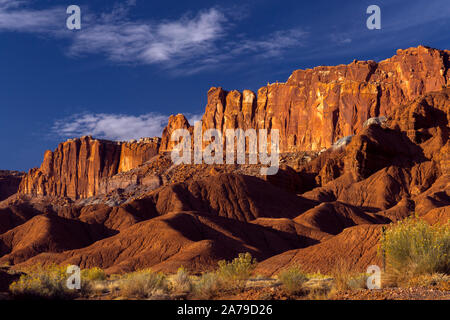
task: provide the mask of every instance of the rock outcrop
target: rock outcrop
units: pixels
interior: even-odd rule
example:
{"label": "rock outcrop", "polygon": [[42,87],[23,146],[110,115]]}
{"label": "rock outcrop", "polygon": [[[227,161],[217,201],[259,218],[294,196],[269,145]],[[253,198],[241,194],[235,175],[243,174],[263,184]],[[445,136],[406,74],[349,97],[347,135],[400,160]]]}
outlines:
{"label": "rock outcrop", "polygon": [[[390,114],[395,107],[428,92],[440,90],[442,87],[450,85],[449,60],[450,51],[421,46],[403,50],[398,50],[396,55],[378,63],[374,61],[354,61],[348,65],[328,66],[321,66],[311,69],[293,71],[287,82],[270,84],[259,89],[256,94],[249,90],[239,91],[226,91],[221,88],[212,87],[208,92],[208,99],[205,112],[202,119],[203,130],[215,128],[223,131],[227,129],[280,129],[280,152],[319,150],[329,147],[340,138],[353,135],[362,129],[365,121],[371,118]],[[163,141],[169,141],[171,131],[180,128],[189,128],[189,124],[180,114],[171,120],[163,135]],[[170,149],[170,144],[165,142],[165,151]]]}
{"label": "rock outcrop", "polygon": [[[280,129],[280,152],[320,150],[331,146],[342,137],[350,137],[366,129],[368,119],[393,114],[397,106],[428,92],[439,90],[450,83],[449,64],[449,51],[420,47],[397,51],[397,55],[378,63],[371,61],[354,61],[348,65],[326,66],[294,71],[286,83],[276,83],[260,88],[256,94],[249,90],[229,92],[215,86],[208,91],[208,100],[202,122],[202,130],[214,128],[224,131],[228,129]],[[171,151],[177,142],[171,141],[171,135],[177,129],[186,129],[192,134],[193,128],[182,114],[170,117],[160,142],[156,139],[145,139],[137,142],[117,143],[85,137],[64,142],[53,152],[47,150],[41,168],[31,170],[24,178],[19,189],[20,194],[63,196],[73,199],[86,198],[141,182],[139,176],[109,179],[119,173],[127,172],[144,163],[156,154]],[[345,158],[327,162],[315,180],[322,184],[339,177]],[[158,185],[158,178],[152,178],[147,184]],[[368,177],[373,172],[358,172]],[[378,162],[375,156],[366,161]],[[421,121],[419,117],[415,123]]]}
{"label": "rock outcrop", "polygon": [[193,129],[184,115],[180,114],[172,115],[169,117],[168,124],[165,128],[162,133],[162,138],[161,142],[160,151],[162,153],[166,152],[171,151],[178,142],[174,141],[171,141],[171,137],[173,132],[178,129],[186,129],[192,133]]}
{"label": "rock outcrop", "polygon": [[59,145],[55,151],[46,151],[43,162],[40,168],[31,169],[21,182],[18,193],[25,194],[42,195],[66,197],[73,199],[85,198],[98,194],[102,179],[113,176],[118,173],[127,171],[142,164],[158,153],[160,142],[158,138],[142,139],[137,142],[115,142],[94,139],[88,136],[77,139],[71,139]]}

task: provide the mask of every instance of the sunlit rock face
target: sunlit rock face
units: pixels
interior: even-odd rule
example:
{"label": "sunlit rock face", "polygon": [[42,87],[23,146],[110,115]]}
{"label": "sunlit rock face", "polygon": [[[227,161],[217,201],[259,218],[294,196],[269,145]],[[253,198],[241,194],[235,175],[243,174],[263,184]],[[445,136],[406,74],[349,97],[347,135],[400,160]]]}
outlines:
{"label": "sunlit rock face", "polygon": [[[322,66],[311,69],[294,71],[285,83],[270,84],[259,89],[256,94],[250,90],[238,91],[228,91],[213,86],[208,92],[206,109],[202,119],[202,130],[217,129],[224,131],[228,129],[279,129],[281,152],[322,150],[330,147],[340,139],[358,134],[364,130],[368,119],[376,117],[380,119],[395,113],[399,106],[421,95],[438,90],[450,85],[448,68],[450,64],[450,51],[420,47],[398,50],[395,56],[377,63],[373,61],[354,61],[348,65]],[[170,118],[161,138],[149,138],[128,142],[114,142],[84,137],[61,143],[55,151],[46,151],[41,168],[33,169],[23,178],[18,193],[25,194],[59,196],[75,199],[91,197],[112,188],[105,180],[120,173],[127,172],[141,165],[157,154],[171,151],[177,142],[170,139],[176,129],[187,129],[192,135],[193,127],[181,113]],[[121,181],[120,176],[110,180],[114,186],[124,186],[132,184],[134,180]],[[328,173],[323,175],[325,180],[336,175],[338,164],[330,164]],[[444,157],[441,161],[443,165],[448,162]]]}
{"label": "sunlit rock face", "polygon": [[158,153],[160,139],[154,138],[132,142],[116,142],[94,139],[88,136],[77,139],[71,139],[59,145],[56,150],[46,152],[40,168],[31,169],[21,182],[19,192],[23,194],[58,196],[64,196],[74,199],[85,198],[98,194],[102,179],[113,176],[118,173],[128,171],[142,164]]}
{"label": "sunlit rock face", "polygon": [[[212,87],[208,92],[208,99],[203,119],[203,129],[217,128],[223,131],[231,128],[280,130],[280,152],[319,150],[329,147],[340,138],[358,133],[364,126],[364,122],[370,118],[389,115],[395,107],[423,94],[441,89],[450,84],[448,69],[450,63],[448,50],[439,50],[420,46],[403,50],[398,50],[396,55],[381,62],[369,61],[354,61],[348,65],[328,66],[321,66],[311,69],[294,71],[286,82],[270,84],[259,89],[256,94],[249,90],[239,91],[226,91],[221,88]],[[166,135],[162,140],[168,141],[170,133],[179,128],[190,128],[183,115],[176,115],[165,130]],[[165,151],[172,149],[170,143],[165,143]]]}

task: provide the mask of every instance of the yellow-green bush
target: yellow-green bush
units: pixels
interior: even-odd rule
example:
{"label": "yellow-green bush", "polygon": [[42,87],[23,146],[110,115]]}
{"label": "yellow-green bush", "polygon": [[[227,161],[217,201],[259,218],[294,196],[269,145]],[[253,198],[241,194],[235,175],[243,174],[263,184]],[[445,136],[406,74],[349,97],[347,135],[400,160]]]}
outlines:
{"label": "yellow-green bush", "polygon": [[14,282],[10,285],[10,291],[15,298],[32,299],[70,299],[76,297],[76,292],[67,288],[66,281],[67,279],[66,266],[51,265],[49,266],[36,265],[27,269],[25,275],[22,275],[18,281]]}
{"label": "yellow-green bush", "polygon": [[217,292],[221,289],[222,285],[220,280],[215,272],[211,272],[209,273],[204,273],[193,285],[193,294],[194,298],[201,299],[210,299],[216,296]]}
{"label": "yellow-green bush", "polygon": [[390,275],[390,279],[396,282],[402,282],[416,275],[438,273],[450,274],[450,227],[448,224],[443,226],[431,226],[423,220],[416,218],[408,218],[390,226],[382,237],[380,249],[384,252],[386,257],[387,271]]}
{"label": "yellow-green bush", "polygon": [[126,297],[131,298],[149,298],[154,294],[158,292],[165,292],[168,290],[168,286],[166,278],[162,273],[155,273],[148,269],[133,272],[125,275],[121,281],[120,288],[121,294]]}
{"label": "yellow-green bush", "polygon": [[308,279],[304,272],[297,266],[294,266],[290,268],[282,271],[278,274],[278,278],[282,284],[287,293],[292,294],[297,294],[303,291],[303,285]]}
{"label": "yellow-green bush", "polygon": [[82,280],[89,281],[99,281],[106,280],[106,275],[103,269],[96,267],[88,269],[83,269],[81,272],[81,276]]}
{"label": "yellow-green bush", "polygon": [[252,258],[251,253],[240,253],[238,257],[234,259],[230,262],[223,260],[218,263],[219,267],[217,271],[217,274],[222,281],[232,285],[240,286],[244,284],[248,279],[256,267],[256,260]]}
{"label": "yellow-green bush", "polygon": [[[96,267],[92,268],[86,269],[81,270],[81,290],[80,292],[82,296],[89,296],[93,294],[98,293],[104,290],[104,285],[100,287],[101,282],[106,280],[107,278],[106,274],[103,269]],[[103,286],[103,289],[99,289],[102,288]]]}

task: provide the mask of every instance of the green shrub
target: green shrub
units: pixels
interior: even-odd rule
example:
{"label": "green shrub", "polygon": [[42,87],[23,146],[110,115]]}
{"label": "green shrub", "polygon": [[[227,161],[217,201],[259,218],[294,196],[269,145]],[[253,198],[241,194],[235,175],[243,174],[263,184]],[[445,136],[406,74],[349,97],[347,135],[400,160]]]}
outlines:
{"label": "green shrub", "polygon": [[103,269],[96,267],[93,268],[81,270],[81,290],[80,292],[82,296],[88,296],[107,290],[103,282],[107,279],[107,277]]}
{"label": "green shrub", "polygon": [[288,294],[297,294],[303,291],[303,285],[308,279],[304,272],[297,266],[295,266],[288,269],[282,271],[278,274],[278,278],[282,284]]}
{"label": "green shrub", "polygon": [[248,280],[253,271],[256,267],[256,260],[252,258],[251,253],[240,253],[239,256],[230,262],[223,260],[218,263],[219,267],[217,271],[217,275],[219,276],[220,280],[229,285],[240,287]]}
{"label": "green shrub", "polygon": [[380,249],[385,253],[386,259],[387,271],[391,280],[399,283],[417,275],[437,273],[449,274],[450,270],[450,227],[448,224],[443,226],[431,226],[424,221],[417,218],[409,218],[390,226],[382,237]]}
{"label": "green shrub", "polygon": [[89,281],[102,281],[107,279],[106,275],[103,269],[96,267],[88,269],[83,269],[81,272],[81,276],[82,280]]}
{"label": "green shrub", "polygon": [[161,273],[155,273],[148,269],[133,272],[125,275],[120,284],[120,290],[122,295],[129,298],[149,298],[154,294],[158,292],[166,292],[168,288],[167,283],[166,277]]}
{"label": "green shrub", "polygon": [[76,291],[68,289],[66,283],[67,279],[66,266],[51,265],[49,266],[36,265],[25,270],[26,274],[21,276],[19,280],[10,284],[10,290],[13,296],[17,299],[72,299],[77,295]]}

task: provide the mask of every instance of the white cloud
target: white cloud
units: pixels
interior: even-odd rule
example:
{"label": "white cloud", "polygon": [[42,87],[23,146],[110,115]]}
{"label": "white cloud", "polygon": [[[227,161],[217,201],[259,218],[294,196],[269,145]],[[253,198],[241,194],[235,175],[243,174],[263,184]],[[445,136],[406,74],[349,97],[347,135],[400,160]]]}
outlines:
{"label": "white cloud", "polygon": [[251,39],[244,39],[241,41],[233,44],[234,46],[232,53],[236,55],[247,52],[255,52],[264,57],[271,57],[280,55],[285,49],[304,45],[308,33],[299,28],[295,28],[293,29],[276,31],[267,35],[262,39],[255,40]]}
{"label": "white cloud", "polygon": [[[121,114],[110,114],[100,113],[98,114],[88,113],[74,115],[66,118],[55,121],[52,128],[52,132],[63,138],[72,138],[90,135],[96,138],[119,141],[125,141],[147,137],[161,136],[163,130],[167,124],[169,116],[157,113],[150,113],[137,116]],[[187,113],[186,116],[191,126],[197,121],[201,120],[203,114],[195,114]]]}
{"label": "white cloud", "polygon": [[36,10],[28,8],[27,5],[29,1],[7,0],[0,0],[0,31],[6,31],[29,32],[37,33],[44,32],[53,32],[65,25],[65,10],[58,7],[40,10]]}
{"label": "white cloud", "polygon": [[70,53],[76,55],[91,53],[98,53],[103,54],[113,61],[151,64],[176,62],[176,64],[196,56],[201,56],[213,49],[213,42],[222,36],[224,28],[222,24],[228,20],[216,8],[211,8],[192,17],[183,17],[175,21],[164,21],[159,23],[147,22],[132,22],[125,18],[123,10],[116,9],[117,12],[109,15],[103,15],[100,21],[88,25],[79,32],[75,33],[70,49]]}
{"label": "white cloud", "polygon": [[66,138],[70,138],[79,137],[87,135],[102,139],[125,141],[147,137],[161,136],[163,129],[167,124],[168,116],[155,113],[151,113],[137,116],[120,114],[108,114],[102,113],[98,114],[86,113],[76,115],[56,121],[53,126],[52,131],[59,136]]}
{"label": "white cloud", "polygon": [[190,74],[217,67],[224,63],[246,55],[257,58],[269,58],[281,55],[285,49],[292,48],[303,44],[306,33],[299,29],[279,30],[265,35],[259,39],[253,39],[242,34],[238,39],[229,36],[229,32],[236,22],[244,18],[244,15],[236,15],[235,11],[213,8],[202,10],[194,14],[186,14],[175,20],[140,20],[132,21],[129,17],[129,10],[136,5],[134,0],[129,0],[122,4],[115,4],[110,12],[95,14],[86,7],[82,7],[82,29],[72,33],[65,28],[66,10],[62,7],[52,7],[47,9],[37,10],[30,8],[31,0],[0,0],[0,32],[11,31],[48,34],[69,40],[68,55],[74,57],[82,57],[89,54],[99,54],[116,63],[151,64],[170,69],[179,74]]}
{"label": "white cloud", "polygon": [[187,119],[190,125],[193,126],[197,121],[201,121],[203,116],[203,114],[193,114],[187,113],[189,114],[186,114]]}

